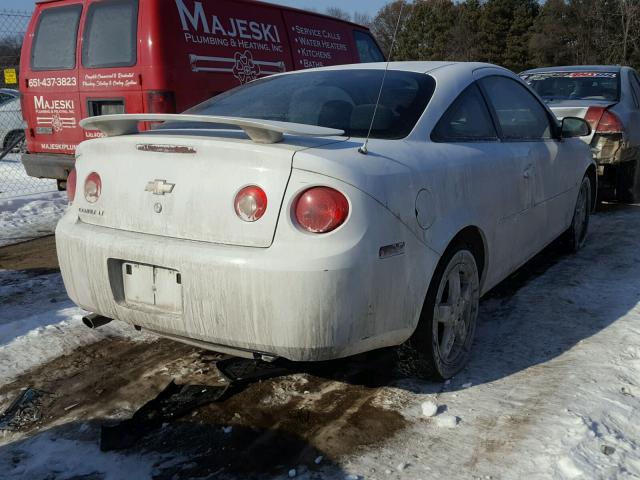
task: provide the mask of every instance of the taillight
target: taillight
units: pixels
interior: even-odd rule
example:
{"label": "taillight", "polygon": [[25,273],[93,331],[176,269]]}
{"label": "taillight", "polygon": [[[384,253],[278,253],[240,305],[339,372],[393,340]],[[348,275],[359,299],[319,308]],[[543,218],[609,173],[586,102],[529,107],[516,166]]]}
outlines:
{"label": "taillight", "polygon": [[92,171],[87,177],[85,181],[84,188],[84,195],[87,202],[92,203],[97,202],[100,197],[102,187],[101,183],[101,179],[98,173]]}
{"label": "taillight", "polygon": [[238,217],[247,222],[254,222],[260,219],[266,211],[267,207],[267,195],[259,186],[247,186],[240,190],[237,194],[234,201],[234,207]]}
{"label": "taillight", "polygon": [[618,117],[612,112],[601,106],[593,106],[588,109],[585,119],[595,133],[623,133],[623,127]]}
{"label": "taillight", "polygon": [[75,168],[69,172],[66,182],[66,189],[68,201],[71,203],[74,201],[75,197],[76,188],[77,180],[77,174]]}
{"label": "taillight", "polygon": [[148,113],[176,113],[176,105],[175,96],[172,91],[149,91],[147,97],[147,103]]}
{"label": "taillight", "polygon": [[334,230],[344,223],[347,218],[349,211],[349,204],[345,196],[337,190],[327,187],[313,187],[303,192],[298,198],[295,207],[295,216],[298,223],[302,228],[312,233],[326,233]]}
{"label": "taillight", "polygon": [[605,110],[600,120],[596,129],[596,133],[622,133],[623,127],[618,117],[613,113],[607,110]]}

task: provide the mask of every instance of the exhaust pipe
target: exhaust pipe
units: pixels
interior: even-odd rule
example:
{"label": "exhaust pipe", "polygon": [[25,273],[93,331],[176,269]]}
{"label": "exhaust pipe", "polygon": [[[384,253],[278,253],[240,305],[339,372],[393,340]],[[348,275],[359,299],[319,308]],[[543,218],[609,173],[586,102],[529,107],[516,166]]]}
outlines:
{"label": "exhaust pipe", "polygon": [[95,329],[110,323],[113,319],[94,313],[82,317],[82,321],[88,328]]}

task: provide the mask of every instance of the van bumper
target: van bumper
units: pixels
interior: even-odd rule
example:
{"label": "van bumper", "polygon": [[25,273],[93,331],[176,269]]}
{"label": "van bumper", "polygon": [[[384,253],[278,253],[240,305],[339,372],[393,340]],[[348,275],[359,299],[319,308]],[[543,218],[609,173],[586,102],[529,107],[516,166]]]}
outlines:
{"label": "van bumper", "polygon": [[[402,344],[413,333],[422,305],[424,291],[420,282],[412,282],[408,273],[416,263],[407,254],[381,260],[372,257],[362,248],[356,248],[361,252],[338,252],[323,258],[310,258],[309,252],[303,249],[296,252],[274,245],[266,249],[204,243],[112,229],[83,223],[71,210],[59,222],[56,232],[57,251],[64,284],[71,299],[85,310],[141,327],[159,335],[212,350],[250,358],[258,354],[298,361],[318,361],[345,357],[379,348]],[[171,310],[131,303],[123,292],[128,263],[180,272],[182,288],[180,308]],[[428,258],[428,270],[434,270],[437,258]]]}
{"label": "van bumper", "polygon": [[41,178],[45,178],[61,180],[66,180],[69,173],[74,167],[75,163],[75,159],[74,155],[27,153],[22,155],[22,162],[27,174],[32,177]]}

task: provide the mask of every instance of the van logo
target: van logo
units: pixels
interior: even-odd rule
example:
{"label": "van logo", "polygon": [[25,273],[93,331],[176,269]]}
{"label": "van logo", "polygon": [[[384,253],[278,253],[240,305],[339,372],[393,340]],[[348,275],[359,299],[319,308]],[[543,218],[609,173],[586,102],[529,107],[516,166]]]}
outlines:
{"label": "van logo", "polygon": [[153,193],[155,195],[163,195],[172,193],[172,192],[176,184],[169,183],[165,180],[156,179],[156,180],[148,182],[145,188],[145,191]]}
{"label": "van logo", "polygon": [[234,77],[238,79],[242,85],[258,78],[260,74],[260,68],[254,61],[251,52],[247,50],[242,55],[240,52],[236,52],[234,58],[235,64],[232,70]]}

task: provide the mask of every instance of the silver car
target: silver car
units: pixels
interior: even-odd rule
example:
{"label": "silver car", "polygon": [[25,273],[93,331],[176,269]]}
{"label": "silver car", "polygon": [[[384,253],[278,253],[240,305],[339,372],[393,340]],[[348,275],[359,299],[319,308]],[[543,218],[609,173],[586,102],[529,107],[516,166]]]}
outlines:
{"label": "silver car", "polygon": [[23,137],[25,125],[21,112],[20,99],[20,95],[17,90],[7,89],[0,89],[0,153],[11,147],[18,137]]}
{"label": "silver car", "polygon": [[545,101],[559,119],[566,117],[583,117],[592,127],[592,135],[582,138],[590,144],[594,158],[598,165],[600,193],[603,198],[632,203],[640,202],[640,78],[633,68],[622,66],[565,66],[534,69],[519,74]]}

